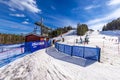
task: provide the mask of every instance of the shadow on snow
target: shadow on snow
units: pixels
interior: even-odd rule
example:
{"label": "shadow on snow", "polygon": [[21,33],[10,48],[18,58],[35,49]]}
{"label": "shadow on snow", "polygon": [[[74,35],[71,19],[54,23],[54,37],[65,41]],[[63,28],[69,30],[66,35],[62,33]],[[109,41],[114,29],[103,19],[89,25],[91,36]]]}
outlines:
{"label": "shadow on snow", "polygon": [[85,59],[80,57],[72,56],[66,54],[58,51],[53,47],[50,47],[46,49],[46,53],[52,57],[56,59],[57,59],[68,62],[74,64],[84,67],[86,67],[96,62],[95,60]]}

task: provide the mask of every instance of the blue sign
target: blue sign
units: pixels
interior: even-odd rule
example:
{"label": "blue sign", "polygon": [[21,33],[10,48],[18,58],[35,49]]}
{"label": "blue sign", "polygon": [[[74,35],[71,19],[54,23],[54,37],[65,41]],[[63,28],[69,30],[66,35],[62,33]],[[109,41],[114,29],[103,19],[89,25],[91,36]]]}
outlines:
{"label": "blue sign", "polygon": [[25,45],[25,51],[28,52],[33,52],[37,50],[45,48],[50,46],[50,43],[47,41],[46,41],[42,40],[44,41],[40,41],[30,42],[26,42]]}

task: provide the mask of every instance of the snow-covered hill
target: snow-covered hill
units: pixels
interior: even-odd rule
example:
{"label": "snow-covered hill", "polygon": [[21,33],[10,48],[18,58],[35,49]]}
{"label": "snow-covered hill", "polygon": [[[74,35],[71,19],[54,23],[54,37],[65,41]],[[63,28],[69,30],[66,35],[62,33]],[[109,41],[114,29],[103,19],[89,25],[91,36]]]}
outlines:
{"label": "snow-covered hill", "polygon": [[[32,54],[28,55],[23,58],[19,59],[8,65],[1,68],[0,71],[0,79],[3,80],[85,80],[83,79],[88,80],[90,79],[95,80],[119,80],[120,78],[119,73],[120,75],[120,69],[119,71],[120,66],[116,66],[100,63],[97,62],[89,64],[89,65],[85,67],[80,65],[81,63],[85,63],[85,60],[81,59],[82,58],[76,59],[73,56],[73,58],[62,53],[58,53],[54,48],[51,48],[47,49],[47,54],[45,50],[46,49],[38,51]],[[53,56],[50,56],[54,54],[54,58]],[[68,62],[71,61],[73,62]],[[75,64],[76,63],[78,64]]]}
{"label": "snow-covered hill", "polygon": [[105,35],[112,36],[120,36],[120,30],[115,30],[117,31],[101,31],[100,33]]}
{"label": "snow-covered hill", "polygon": [[[63,53],[59,52],[53,47],[49,47],[49,48],[37,51],[32,54],[30,54],[11,63],[1,68],[0,69],[0,80],[119,80],[120,78],[119,73],[120,75],[120,54],[118,45],[119,46],[120,46],[119,44],[110,42],[104,39],[105,35],[98,34],[100,33],[98,32],[94,32],[89,35],[89,39],[90,41],[88,45],[86,44],[83,46],[97,46],[101,48],[101,62],[95,62],[90,60],[86,60],[82,58],[74,57],[69,56]],[[84,44],[76,44],[75,41],[75,40],[80,38],[80,36],[72,35],[68,35],[63,37],[66,39],[64,43],[62,42],[60,43],[72,45],[78,45],[82,46]],[[84,39],[84,36],[81,37]]]}

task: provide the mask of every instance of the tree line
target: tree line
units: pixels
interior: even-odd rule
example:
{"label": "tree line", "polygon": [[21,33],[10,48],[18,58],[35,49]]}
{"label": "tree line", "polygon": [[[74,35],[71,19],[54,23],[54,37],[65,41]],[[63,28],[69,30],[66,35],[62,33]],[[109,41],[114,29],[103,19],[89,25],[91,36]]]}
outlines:
{"label": "tree line", "polygon": [[52,38],[55,37],[56,37],[62,34],[67,32],[72,29],[72,26],[67,26],[62,28],[58,28],[54,30],[52,30],[52,31],[48,33],[48,36]]}
{"label": "tree line", "polygon": [[[21,43],[25,41],[25,35],[24,37],[21,33],[21,35],[15,34],[10,34],[0,33],[0,44],[14,44]],[[64,26],[66,27],[58,28],[56,29],[51,31],[51,32],[48,33],[48,36],[51,38],[56,37],[60,35],[69,31],[69,30],[76,29],[71,27],[73,26]],[[88,31],[88,26],[85,24],[78,24],[77,27],[77,35],[83,35],[87,32],[85,31]]]}
{"label": "tree line", "polygon": [[78,35],[82,36],[89,30],[87,25],[85,24],[77,24],[77,35]]}
{"label": "tree line", "polygon": [[102,31],[113,30],[120,30],[120,18],[119,18],[115,20],[114,20],[111,22],[110,22],[103,26]]}
{"label": "tree line", "polygon": [[0,33],[0,44],[14,44],[21,43],[25,41],[25,37],[22,35],[10,34],[8,34]]}

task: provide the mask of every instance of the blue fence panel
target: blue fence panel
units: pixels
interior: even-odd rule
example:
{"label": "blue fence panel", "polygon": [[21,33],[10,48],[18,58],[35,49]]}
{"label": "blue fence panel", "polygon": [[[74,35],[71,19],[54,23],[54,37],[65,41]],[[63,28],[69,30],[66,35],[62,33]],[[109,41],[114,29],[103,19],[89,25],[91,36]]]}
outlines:
{"label": "blue fence panel", "polygon": [[97,49],[98,57],[97,58],[100,63],[100,58],[101,54],[100,56],[101,50],[98,46]]}
{"label": "blue fence panel", "polygon": [[85,47],[79,46],[73,46],[73,51],[72,55],[74,56],[83,57],[84,51],[83,53],[83,48]]}
{"label": "blue fence panel", "polygon": [[88,59],[99,60],[99,56],[98,49],[100,48],[97,48],[85,47],[84,52],[84,58]]}
{"label": "blue fence panel", "polygon": [[80,57],[88,59],[100,61],[100,48],[96,47],[98,48],[87,47],[81,46],[71,46],[57,43],[55,43],[55,48],[62,52],[63,52],[69,55],[74,56]]}
{"label": "blue fence panel", "polygon": [[62,52],[64,52],[64,45],[62,44],[57,44],[59,45],[58,48],[59,46],[59,51]]}
{"label": "blue fence panel", "polygon": [[32,42],[25,42],[25,46],[24,49],[25,47],[25,52],[31,52],[31,45],[30,47],[31,43]]}
{"label": "blue fence panel", "polygon": [[47,47],[50,47],[51,45],[51,40],[47,41]]}
{"label": "blue fence panel", "polygon": [[72,46],[66,45],[64,45],[64,53],[65,53],[72,56]]}
{"label": "blue fence panel", "polygon": [[55,43],[55,47],[58,51],[59,49],[59,44],[57,43]]}

